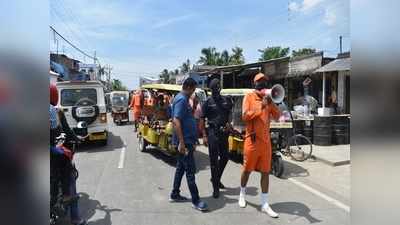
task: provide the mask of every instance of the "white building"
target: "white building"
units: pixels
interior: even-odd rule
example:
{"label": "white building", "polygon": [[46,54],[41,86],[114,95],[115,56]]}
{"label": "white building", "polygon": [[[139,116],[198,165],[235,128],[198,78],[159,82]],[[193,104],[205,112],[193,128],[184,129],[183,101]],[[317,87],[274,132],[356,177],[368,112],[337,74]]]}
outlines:
{"label": "white building", "polygon": [[95,64],[91,64],[79,63],[79,71],[84,73],[89,74],[90,78],[90,80],[102,80],[102,78],[100,77],[98,77],[99,67]]}

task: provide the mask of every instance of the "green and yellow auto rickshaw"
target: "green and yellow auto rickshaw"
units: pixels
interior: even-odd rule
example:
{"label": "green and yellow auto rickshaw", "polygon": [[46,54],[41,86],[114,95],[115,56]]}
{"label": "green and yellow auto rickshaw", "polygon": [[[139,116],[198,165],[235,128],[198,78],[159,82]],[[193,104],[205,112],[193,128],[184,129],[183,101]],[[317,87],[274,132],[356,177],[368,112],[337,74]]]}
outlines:
{"label": "green and yellow auto rickshaw", "polygon": [[[172,155],[177,152],[172,144],[173,126],[170,114],[170,106],[175,96],[180,92],[182,87],[181,85],[167,84],[147,84],[141,86],[144,98],[141,118],[139,122],[138,130],[139,146],[139,151],[145,151],[148,145],[152,145],[166,153]],[[197,96],[200,96],[200,101],[204,101],[206,97],[204,90],[197,88],[195,92]]]}

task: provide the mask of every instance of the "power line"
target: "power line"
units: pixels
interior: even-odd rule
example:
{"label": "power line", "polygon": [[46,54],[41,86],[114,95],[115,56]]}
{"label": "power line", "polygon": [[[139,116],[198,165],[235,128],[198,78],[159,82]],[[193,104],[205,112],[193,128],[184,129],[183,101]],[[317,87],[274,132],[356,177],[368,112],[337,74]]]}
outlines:
{"label": "power line", "polygon": [[[50,4],[51,10],[51,14],[59,19],[57,20],[64,26],[65,30],[66,30],[73,36],[70,36],[70,38],[72,37],[75,41],[82,45],[82,40],[79,35],[78,36],[75,32],[65,20],[64,16],[60,13],[59,12],[56,8],[51,5]],[[53,25],[55,25],[54,22]]]}
{"label": "power line", "polygon": [[80,37],[82,37],[82,39],[85,43],[85,45],[89,46],[92,48],[93,48],[92,44],[89,40],[86,34],[80,28],[80,26],[84,24],[79,18],[79,16],[74,16],[76,15],[67,4],[63,1],[55,1],[59,3],[57,4],[60,6],[64,9],[63,11],[69,18],[69,20],[73,22],[76,26],[75,28],[79,30]]}
{"label": "power line", "polygon": [[96,61],[97,59],[97,58],[90,55],[82,50],[72,43],[62,35],[55,30],[56,29],[51,26],[49,26],[51,30],[55,33],[71,46],[76,50],[81,53],[87,57]]}

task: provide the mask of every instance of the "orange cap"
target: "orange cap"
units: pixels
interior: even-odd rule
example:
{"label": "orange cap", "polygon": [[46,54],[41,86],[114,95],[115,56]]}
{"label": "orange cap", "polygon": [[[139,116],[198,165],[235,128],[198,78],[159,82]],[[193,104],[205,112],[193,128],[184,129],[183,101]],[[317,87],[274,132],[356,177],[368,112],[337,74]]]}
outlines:
{"label": "orange cap", "polygon": [[262,79],[268,80],[268,77],[266,76],[262,73],[260,73],[256,74],[256,76],[254,78],[254,82],[258,81]]}

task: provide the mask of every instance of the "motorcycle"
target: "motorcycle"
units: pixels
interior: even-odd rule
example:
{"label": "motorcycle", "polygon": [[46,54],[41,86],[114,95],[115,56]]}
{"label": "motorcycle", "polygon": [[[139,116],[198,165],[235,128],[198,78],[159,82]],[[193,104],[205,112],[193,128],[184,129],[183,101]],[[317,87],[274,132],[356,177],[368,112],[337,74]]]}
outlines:
{"label": "motorcycle", "polygon": [[[68,213],[70,207],[73,202],[78,200],[80,196],[74,196],[66,201],[64,199],[60,174],[56,174],[55,176],[51,176],[50,181],[51,185],[56,185],[56,192],[50,196],[51,201],[50,210],[50,225],[55,225],[60,219],[65,217]],[[68,158],[70,163],[71,171],[71,175],[73,179],[77,180],[79,176],[79,173],[75,165],[74,159],[73,157],[75,153],[77,142],[68,138],[65,133],[60,133],[62,134],[58,137],[56,139],[57,146],[63,148],[64,152],[64,156]],[[81,133],[87,133],[87,127],[86,122],[78,122],[77,128],[84,131]]]}

